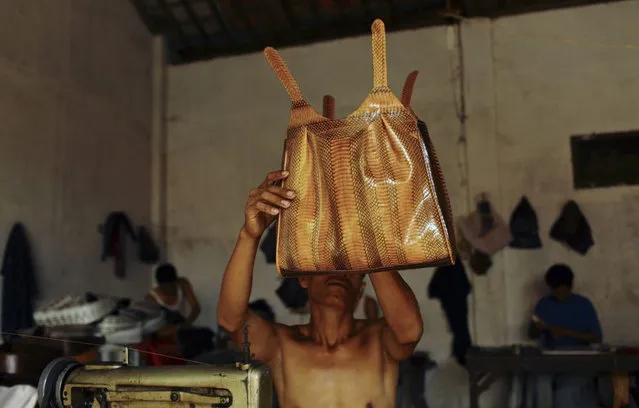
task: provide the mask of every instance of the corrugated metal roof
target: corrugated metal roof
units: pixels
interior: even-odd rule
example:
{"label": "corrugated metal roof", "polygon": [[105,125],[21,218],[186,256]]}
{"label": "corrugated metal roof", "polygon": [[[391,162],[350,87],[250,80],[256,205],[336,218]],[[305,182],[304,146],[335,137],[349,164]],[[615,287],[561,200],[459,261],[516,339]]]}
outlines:
{"label": "corrugated metal roof", "polygon": [[370,30],[370,25],[375,18],[383,18],[388,31],[416,28],[449,23],[443,15],[447,12],[468,17],[485,16],[492,17],[501,15],[597,3],[601,0],[493,0],[131,0],[151,32],[166,36],[172,64],[182,64],[200,60],[259,51],[267,45],[279,48],[368,34]]}

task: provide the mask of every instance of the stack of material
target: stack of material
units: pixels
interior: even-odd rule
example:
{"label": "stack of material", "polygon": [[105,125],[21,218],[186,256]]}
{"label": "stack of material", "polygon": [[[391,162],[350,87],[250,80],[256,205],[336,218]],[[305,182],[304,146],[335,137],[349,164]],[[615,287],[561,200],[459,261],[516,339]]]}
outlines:
{"label": "stack of material", "polygon": [[51,337],[62,338],[77,338],[98,337],[101,342],[122,345],[136,344],[142,341],[145,336],[151,334],[164,327],[166,320],[162,307],[154,302],[146,301],[141,301],[130,304],[130,300],[90,294],[83,296],[67,296],[50,303],[34,313],[34,320],[38,326],[45,327]]}
{"label": "stack of material", "polygon": [[104,297],[90,298],[87,296],[70,296],[70,295],[50,303],[44,307],[37,310],[33,316],[37,326],[52,327],[58,326],[81,325],[87,325],[98,321],[114,311],[118,305],[117,299],[109,297]]}
{"label": "stack of material", "polygon": [[165,323],[164,315],[160,306],[153,302],[145,301],[140,301],[133,304],[126,308],[119,310],[114,314],[105,317],[98,325],[100,334],[104,337],[106,343],[115,344],[135,344],[141,342],[144,336],[151,334],[163,327]]}

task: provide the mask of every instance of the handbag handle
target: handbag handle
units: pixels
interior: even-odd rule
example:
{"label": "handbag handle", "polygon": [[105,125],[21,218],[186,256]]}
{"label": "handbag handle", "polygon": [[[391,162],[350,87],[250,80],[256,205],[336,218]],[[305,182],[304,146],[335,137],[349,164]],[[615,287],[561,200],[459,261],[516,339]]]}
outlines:
{"label": "handbag handle", "polygon": [[[377,18],[371,25],[372,37],[373,80],[375,89],[388,88],[387,73],[387,66],[385,28],[383,21]],[[307,105],[297,83],[287,66],[277,51],[271,47],[266,47],[264,53],[267,60],[278,78],[285,88],[294,105],[295,104]]]}
{"label": "handbag handle", "polygon": [[307,105],[306,101],[305,101],[297,83],[287,66],[277,51],[271,47],[266,47],[264,51],[265,57],[278,78],[285,88],[294,105]]}
{"label": "handbag handle", "polygon": [[414,70],[407,77],[405,81],[401,96],[401,101],[404,106],[408,108],[410,105],[415,84],[419,71]]}
{"label": "handbag handle", "polygon": [[383,21],[377,18],[373,23],[371,28],[372,34],[372,48],[373,70],[374,89],[375,89],[388,87],[387,74],[386,48],[385,27]]}
{"label": "handbag handle", "polygon": [[333,96],[329,95],[325,95],[323,98],[323,116],[329,119],[333,120],[335,115],[335,100]]}

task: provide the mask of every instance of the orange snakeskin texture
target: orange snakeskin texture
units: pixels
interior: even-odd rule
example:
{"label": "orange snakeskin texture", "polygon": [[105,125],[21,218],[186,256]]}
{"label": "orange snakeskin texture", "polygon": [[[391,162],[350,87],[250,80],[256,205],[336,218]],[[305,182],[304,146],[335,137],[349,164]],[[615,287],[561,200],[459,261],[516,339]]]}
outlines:
{"label": "orange snakeskin texture", "polygon": [[292,109],[283,157],[283,168],[291,173],[282,186],[296,192],[296,198],[290,207],[280,213],[277,228],[277,270],[281,276],[294,276],[323,273],[365,273],[453,264],[455,256],[455,240],[452,213],[443,177],[433,146],[424,123],[417,118],[409,105],[417,72],[412,72],[407,78],[401,100],[394,95],[387,84],[385,32],[383,22],[377,19],[372,26],[374,88],[357,110],[342,119],[332,119],[332,100],[324,100],[326,116],[319,114],[304,99],[293,77],[277,52],[270,47],[264,50],[266,57],[292,99]]}

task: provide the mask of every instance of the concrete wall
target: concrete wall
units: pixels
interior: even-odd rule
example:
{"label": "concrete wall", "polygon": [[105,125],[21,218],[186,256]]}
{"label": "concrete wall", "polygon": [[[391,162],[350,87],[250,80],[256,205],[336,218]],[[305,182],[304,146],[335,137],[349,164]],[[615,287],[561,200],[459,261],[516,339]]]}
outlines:
{"label": "concrete wall", "polygon": [[[484,141],[495,146],[491,156],[477,157],[476,161],[493,162],[499,167],[497,172],[490,174],[497,183],[494,192],[500,196],[501,208],[511,210],[523,194],[528,194],[537,211],[544,243],[544,251],[505,251],[504,293],[507,299],[506,333],[509,341],[517,340],[535,297],[535,283],[545,268],[556,262],[566,262],[574,268],[576,275],[576,288],[591,298],[599,310],[606,341],[614,343],[636,343],[639,339],[639,331],[627,323],[637,313],[639,276],[636,272],[639,215],[636,209],[639,202],[639,187],[573,191],[569,136],[599,132],[639,129],[639,72],[632,67],[639,66],[639,29],[633,18],[639,11],[639,2],[634,1],[500,20],[483,31],[487,37],[492,29],[492,86],[494,127]],[[548,233],[566,199],[576,200],[589,220],[596,244],[585,258],[549,240]],[[471,68],[467,85],[471,100],[478,100],[472,86],[489,86],[490,78],[474,76]],[[615,23],[601,24],[602,19]]]}
{"label": "concrete wall", "polygon": [[134,263],[129,266],[127,279],[121,280],[114,278],[112,263],[100,264],[101,239],[97,228],[109,211],[125,210],[136,224],[148,224],[150,220],[150,190],[151,76],[152,62],[151,38],[128,0],[78,0],[56,1],[22,0],[18,1],[0,1],[0,189],[3,198],[0,210],[0,242],[3,246],[11,225],[17,221],[23,222],[30,233],[41,291],[41,300],[71,292],[80,294],[88,290],[109,294],[140,295],[148,288],[149,268]]}
{"label": "concrete wall", "polygon": [[[633,1],[484,21],[467,21],[462,25],[463,83],[460,74],[454,29],[434,28],[388,35],[389,80],[395,92],[400,92],[405,75],[413,69],[421,70],[413,100],[414,110],[428,123],[445,173],[456,215],[462,215],[479,192],[487,192],[506,219],[524,193],[535,205],[545,248],[534,252],[503,250],[486,277],[474,277],[473,314],[475,341],[485,345],[514,343],[522,340],[522,329],[538,296],[543,273],[553,262],[567,262],[576,270],[576,289],[593,299],[600,314],[607,341],[614,343],[635,343],[639,334],[628,322],[638,306],[636,259],[639,187],[603,189],[577,192],[572,189],[569,144],[570,135],[639,128],[639,51],[639,27],[633,21],[639,10],[639,2]],[[170,258],[192,280],[204,307],[200,323],[215,325],[215,307],[221,277],[243,219],[243,209],[247,193],[270,170],[278,168],[288,116],[289,99],[260,53],[171,68],[169,72],[168,211]],[[356,108],[372,85],[369,37],[283,50],[282,54],[309,100],[318,108],[324,93],[335,95],[337,115],[344,115]],[[425,334],[419,348],[431,351],[442,367],[429,381],[431,406],[466,406],[465,374],[445,359],[449,352],[450,337],[438,303],[427,299],[426,290],[432,271],[422,270],[402,273],[419,298],[425,321]],[[597,244],[585,258],[570,252],[547,237],[565,199],[577,199],[590,222]],[[273,292],[279,283],[273,268],[257,258],[253,298],[266,297],[275,308],[279,320],[290,324],[300,319],[287,313]],[[464,86],[467,110],[466,141],[460,140],[461,128],[455,111],[460,99],[459,87]]]}

